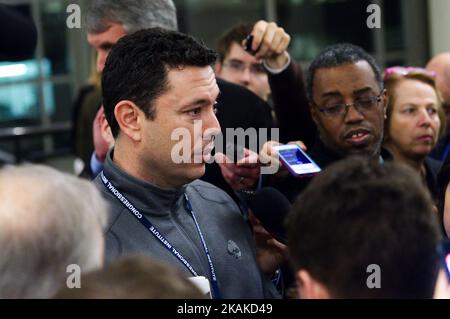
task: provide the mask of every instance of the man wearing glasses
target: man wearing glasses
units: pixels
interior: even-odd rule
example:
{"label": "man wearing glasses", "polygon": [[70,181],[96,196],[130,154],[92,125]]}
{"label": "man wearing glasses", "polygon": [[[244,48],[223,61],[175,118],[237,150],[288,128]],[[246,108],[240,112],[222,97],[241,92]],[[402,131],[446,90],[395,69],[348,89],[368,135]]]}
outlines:
{"label": "man wearing glasses", "polygon": [[[219,57],[215,67],[216,77],[245,87],[273,106],[274,115],[272,115],[280,130],[280,141],[285,142],[296,140],[301,140],[307,145],[313,145],[315,128],[309,113],[302,68],[292,60],[287,50],[291,39],[284,29],[274,23],[261,20],[254,24],[237,24],[222,34],[217,43],[217,50]],[[283,109],[290,108],[288,117],[284,116]],[[249,34],[253,37],[247,42]]]}
{"label": "man wearing glasses", "polygon": [[320,54],[312,63],[308,71],[307,86],[307,92],[310,103],[312,117],[318,128],[319,136],[316,146],[312,151],[311,155],[316,154],[315,160],[323,166],[349,155],[362,155],[375,158],[380,157],[381,146],[387,102],[380,70],[374,59],[359,47],[348,44],[340,44],[329,48]]}
{"label": "man wearing glasses", "polygon": [[[336,161],[351,155],[360,155],[377,159],[381,162],[391,157],[388,153],[381,149],[387,102],[381,72],[374,59],[361,48],[350,44],[339,44],[327,48],[312,62],[307,74],[307,91],[312,119],[318,128],[318,136],[314,145],[308,152],[311,157],[322,169]],[[298,179],[289,177],[276,185],[283,193],[292,200],[308,184],[309,179]],[[290,109],[284,108],[285,116],[289,115]],[[275,153],[269,149],[269,155]]]}
{"label": "man wearing glasses", "polygon": [[[219,54],[219,59],[216,65],[215,70],[217,76],[225,80],[245,87],[257,95],[265,101],[268,101],[271,93],[268,78],[267,69],[270,72],[280,72],[287,68],[290,63],[290,59],[289,55],[286,51],[290,41],[290,36],[281,28],[274,23],[268,23],[264,21],[260,21],[254,25],[250,24],[239,24],[234,26],[223,34],[219,39],[217,45],[217,50]],[[252,40],[246,43],[246,37],[251,34],[253,35]]]}

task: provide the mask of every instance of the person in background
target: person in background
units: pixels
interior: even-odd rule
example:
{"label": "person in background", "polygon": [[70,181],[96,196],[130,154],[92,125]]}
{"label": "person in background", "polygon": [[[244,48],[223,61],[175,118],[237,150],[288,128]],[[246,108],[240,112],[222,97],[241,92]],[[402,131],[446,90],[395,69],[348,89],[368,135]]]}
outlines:
{"label": "person in background", "polygon": [[[270,87],[268,81],[268,75],[263,61],[245,50],[245,44],[243,43],[247,36],[251,34],[253,28],[253,24],[239,24],[226,31],[219,39],[217,43],[217,50],[219,58],[215,66],[215,72],[217,77],[225,80],[245,87],[253,92],[265,101],[268,101],[271,93]],[[280,44],[280,50],[285,56],[281,62],[281,67],[284,67],[289,57],[285,51],[290,41],[290,37],[273,23],[269,31],[272,38],[279,38],[275,40]]]}
{"label": "person in background", "polygon": [[[446,123],[450,123],[450,52],[444,52],[433,57],[426,66],[426,69],[436,74],[435,78],[436,86],[440,94],[443,101],[443,106],[446,116]],[[441,137],[436,146],[430,154],[430,156],[437,160],[442,161],[446,159],[450,149],[450,125],[446,125],[447,128],[444,135]]]}
{"label": "person in background", "polygon": [[[387,99],[381,71],[374,58],[358,46],[346,43],[326,47],[312,62],[307,73],[307,91],[311,114],[318,130],[318,135],[314,146],[308,149],[308,155],[323,169],[335,162],[352,155],[358,155],[378,160],[380,162],[390,159],[391,155],[381,147],[386,113]],[[308,177],[298,178],[287,176],[274,182],[274,187],[279,189],[292,203],[313,178]],[[276,159],[277,155],[272,146],[277,144],[269,141],[259,154],[265,158],[263,162],[269,162],[268,158]],[[284,116],[294,116],[290,108],[283,108]]]}
{"label": "person in background", "polygon": [[[95,67],[94,78],[102,73],[105,61],[113,45],[123,36],[139,30],[154,27],[161,27],[173,30],[177,29],[176,11],[172,0],[122,0],[118,1],[100,0],[89,1],[86,8],[85,21],[84,25],[86,29],[88,42],[95,51]],[[93,172],[91,162],[94,162],[93,166],[104,161],[108,147],[108,142],[96,139],[102,130],[101,121],[97,118],[102,116],[98,111],[101,105],[101,84],[85,94],[83,100],[77,101],[80,105],[76,112],[74,122],[74,144],[76,156],[83,161],[85,168],[83,176],[95,177],[98,172]],[[95,127],[98,132],[93,132],[93,123]]]}
{"label": "person in background", "polygon": [[440,137],[445,132],[446,120],[439,93],[435,84],[434,73],[421,68],[411,67],[392,67],[384,70],[384,80],[389,102],[387,108],[383,146],[392,154],[395,161],[400,161],[412,167],[422,179],[436,201],[438,196],[437,175],[442,163],[428,157]]}
{"label": "person in background", "polygon": [[91,72],[87,83],[80,88],[74,101],[72,107],[72,123],[73,127],[72,132],[72,148],[76,157],[74,163],[74,170],[75,174],[89,179],[92,174],[89,163],[92,152],[93,143],[92,136],[93,132],[90,130],[83,129],[82,126],[92,120],[91,109],[100,108],[101,90],[101,75],[97,69],[97,53],[92,51],[91,58]]}
{"label": "person in background", "polygon": [[[219,56],[215,69],[217,77],[245,87],[272,105],[274,122],[280,131],[280,141],[284,143],[296,140],[301,140],[310,147],[313,142],[316,134],[314,124],[310,117],[306,95],[302,69],[299,64],[293,62],[287,50],[291,39],[284,29],[273,22],[261,20],[253,24],[236,24],[222,34],[217,41],[217,49]],[[289,108],[296,114],[294,122],[292,118],[284,117],[284,112],[279,112],[284,108]],[[253,36],[252,46],[246,50],[247,45],[245,41],[249,35]]]}

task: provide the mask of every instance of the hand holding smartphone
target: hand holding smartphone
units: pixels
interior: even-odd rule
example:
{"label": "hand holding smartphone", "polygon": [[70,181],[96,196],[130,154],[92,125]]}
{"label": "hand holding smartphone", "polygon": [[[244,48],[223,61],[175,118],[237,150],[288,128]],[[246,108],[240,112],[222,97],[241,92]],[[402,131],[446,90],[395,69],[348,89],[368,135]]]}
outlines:
{"label": "hand holding smartphone", "polygon": [[283,145],[273,146],[274,150],[278,153],[280,160],[285,167],[290,171],[292,175],[299,177],[303,177],[317,174],[321,171],[320,167],[297,145],[293,144],[289,144],[287,145]]}
{"label": "hand holding smartphone", "polygon": [[245,38],[244,43],[244,50],[249,53],[253,55],[254,53],[252,49],[253,37],[254,39],[253,35],[250,34]]}

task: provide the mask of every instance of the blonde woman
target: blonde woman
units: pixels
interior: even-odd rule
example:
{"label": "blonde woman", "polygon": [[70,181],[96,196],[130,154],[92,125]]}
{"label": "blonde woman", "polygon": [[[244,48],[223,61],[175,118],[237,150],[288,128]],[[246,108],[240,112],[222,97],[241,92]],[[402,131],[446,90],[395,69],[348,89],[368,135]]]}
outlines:
{"label": "blonde woman", "polygon": [[424,182],[428,187],[433,197],[437,197],[437,189],[436,176],[441,163],[427,157],[436,144],[439,138],[445,129],[445,117],[440,96],[435,84],[434,73],[421,68],[409,67],[392,67],[384,71],[384,80],[389,100],[387,110],[387,116],[385,124],[385,132],[383,146],[391,152],[395,160],[406,163],[420,174]]}

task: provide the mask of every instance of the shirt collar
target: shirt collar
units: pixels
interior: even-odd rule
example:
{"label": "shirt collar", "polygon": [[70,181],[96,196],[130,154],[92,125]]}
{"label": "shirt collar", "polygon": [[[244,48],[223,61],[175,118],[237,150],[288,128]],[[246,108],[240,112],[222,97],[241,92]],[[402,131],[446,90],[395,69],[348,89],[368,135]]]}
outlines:
{"label": "shirt collar", "polygon": [[107,155],[103,171],[105,175],[114,186],[141,212],[145,214],[160,215],[166,215],[171,211],[174,206],[181,204],[187,185],[177,188],[162,188],[153,184],[131,176],[114,163],[112,159],[114,150],[113,148]]}

